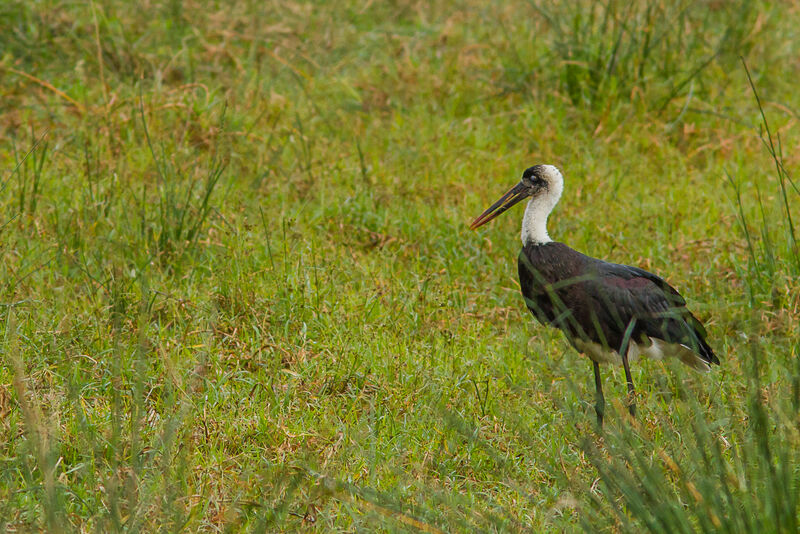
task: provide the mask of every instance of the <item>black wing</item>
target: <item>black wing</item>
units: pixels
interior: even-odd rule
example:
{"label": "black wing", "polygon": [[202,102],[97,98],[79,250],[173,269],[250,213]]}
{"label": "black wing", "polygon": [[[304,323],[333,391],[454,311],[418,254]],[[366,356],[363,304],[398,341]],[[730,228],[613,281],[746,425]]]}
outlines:
{"label": "black wing", "polygon": [[593,312],[597,317],[597,323],[604,325],[603,333],[607,340],[596,340],[618,350],[629,340],[638,341],[646,336],[684,345],[698,354],[705,362],[719,364],[719,360],[706,341],[707,334],[702,324],[686,307],[686,302],[678,292],[660,277],[635,267],[598,261],[592,268],[592,275],[586,282],[586,292],[594,301]]}

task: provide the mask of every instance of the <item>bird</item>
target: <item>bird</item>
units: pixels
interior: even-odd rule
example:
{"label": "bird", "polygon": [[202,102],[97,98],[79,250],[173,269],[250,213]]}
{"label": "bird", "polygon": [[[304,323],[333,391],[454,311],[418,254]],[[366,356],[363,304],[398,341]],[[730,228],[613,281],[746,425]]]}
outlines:
{"label": "bird", "polygon": [[574,349],[592,360],[596,393],[595,408],[598,425],[602,428],[605,408],[599,364],[623,365],[628,389],[627,408],[632,417],[636,416],[635,391],[629,363],[641,355],[654,359],[674,357],[698,371],[710,371],[712,365],[720,365],[719,359],[707,342],[707,332],[703,325],[687,308],[685,299],[661,277],[640,268],[608,262],[588,256],[550,238],[547,229],[548,217],[560,199],[564,186],[563,174],[554,165],[535,165],[524,170],[520,181],[472,222],[469,229],[481,227],[524,199],[529,198],[523,217],[521,236],[522,248],[518,257],[518,270],[521,292],[527,307],[539,323],[560,329]]}

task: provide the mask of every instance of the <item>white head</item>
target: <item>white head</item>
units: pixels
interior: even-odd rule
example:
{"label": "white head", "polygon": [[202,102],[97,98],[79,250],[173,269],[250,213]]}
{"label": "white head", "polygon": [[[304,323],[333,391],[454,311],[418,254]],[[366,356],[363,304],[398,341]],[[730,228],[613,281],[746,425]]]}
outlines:
{"label": "white head", "polygon": [[563,177],[559,169],[551,165],[536,165],[525,170],[519,183],[473,221],[471,228],[474,229],[485,224],[525,198],[530,197],[527,208],[524,215],[522,229],[522,238],[523,244],[531,243],[546,243],[551,241],[546,229],[547,217],[558,202],[563,191]]}

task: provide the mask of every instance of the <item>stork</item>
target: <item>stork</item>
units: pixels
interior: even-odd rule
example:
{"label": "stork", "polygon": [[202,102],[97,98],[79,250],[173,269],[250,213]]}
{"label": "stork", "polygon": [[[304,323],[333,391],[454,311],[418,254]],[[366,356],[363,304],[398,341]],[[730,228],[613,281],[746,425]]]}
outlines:
{"label": "stork", "polygon": [[561,243],[552,241],[547,231],[547,218],[560,199],[563,189],[563,178],[559,169],[551,165],[536,165],[525,170],[520,181],[472,222],[470,229],[475,229],[487,223],[524,199],[530,197],[523,218],[521,237],[523,246],[518,258],[518,270],[522,295],[529,310],[540,323],[560,328],[573,348],[592,359],[596,392],[595,408],[598,424],[602,426],[605,407],[600,370],[600,363],[623,365],[628,389],[628,408],[632,417],[636,414],[635,393],[629,363],[641,355],[656,359],[675,357],[696,370],[707,371],[720,361],[706,341],[707,334],[702,324],[686,307],[686,302],[679,293],[659,276],[636,267],[611,263],[587,256]]}

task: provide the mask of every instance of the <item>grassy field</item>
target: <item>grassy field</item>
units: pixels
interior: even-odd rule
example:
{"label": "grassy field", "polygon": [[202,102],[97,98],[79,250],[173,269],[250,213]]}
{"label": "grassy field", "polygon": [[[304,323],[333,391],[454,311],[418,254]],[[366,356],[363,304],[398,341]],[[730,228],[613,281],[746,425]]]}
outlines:
{"label": "grassy field", "polygon": [[[799,8],[789,2],[531,1],[355,2],[351,3],[150,1],[140,3],[6,0],[0,11],[0,532],[387,531],[796,532],[800,507],[800,259],[797,247],[800,195],[794,172],[800,163]],[[566,175],[565,195],[551,218],[550,235],[587,254],[652,270],[680,289],[705,325],[722,365],[705,376],[669,363],[641,362],[634,369],[640,415],[634,423],[624,415],[625,380],[620,368],[603,371],[610,412],[603,433],[596,429],[591,365],[556,331],[537,326],[524,308],[516,277],[521,207],[474,233],[467,224],[535,163],[556,163]]]}

